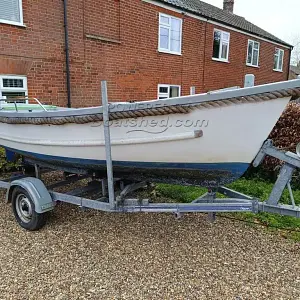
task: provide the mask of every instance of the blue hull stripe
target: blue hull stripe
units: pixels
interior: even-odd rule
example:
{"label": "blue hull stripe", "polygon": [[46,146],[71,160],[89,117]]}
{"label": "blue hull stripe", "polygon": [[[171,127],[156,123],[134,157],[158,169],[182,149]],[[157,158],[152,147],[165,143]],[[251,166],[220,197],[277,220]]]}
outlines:
{"label": "blue hull stripe", "polygon": [[[121,161],[113,161],[114,166],[124,167],[145,168],[173,169],[198,170],[217,170],[228,171],[234,174],[242,174],[246,171],[249,166],[249,163],[241,163],[237,162],[227,163],[174,163],[152,162]],[[60,162],[63,164],[82,166],[86,168],[89,166],[93,167],[97,166],[100,167],[106,165],[106,160],[97,160],[77,158],[67,157],[54,156],[29,152],[7,148],[5,148],[13,152],[19,153],[25,157],[29,157],[44,161],[53,162]]]}

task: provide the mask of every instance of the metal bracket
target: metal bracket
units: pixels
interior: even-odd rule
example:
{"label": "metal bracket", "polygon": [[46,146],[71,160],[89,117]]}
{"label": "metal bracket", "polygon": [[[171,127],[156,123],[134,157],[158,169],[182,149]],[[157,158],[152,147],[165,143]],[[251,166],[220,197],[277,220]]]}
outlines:
{"label": "metal bracket", "polygon": [[124,188],[121,192],[119,196],[117,196],[117,202],[123,201],[128,194],[133,192],[137,190],[146,186],[147,186],[147,183],[145,182],[140,182],[136,183],[130,184],[124,187]]}
{"label": "metal bracket", "polygon": [[[289,152],[285,152],[274,147],[271,140],[267,140],[264,144],[252,164],[256,167],[263,162],[266,155],[276,158],[284,162],[272,191],[267,201],[262,203],[261,201],[258,205],[258,210],[264,212],[277,213],[283,215],[298,217],[300,216],[300,207],[295,206],[295,201],[293,195],[292,189],[290,184],[294,171],[298,168],[300,168],[300,160],[299,156],[294,153]],[[288,189],[292,205],[284,205],[279,203],[279,202],[286,187]]]}

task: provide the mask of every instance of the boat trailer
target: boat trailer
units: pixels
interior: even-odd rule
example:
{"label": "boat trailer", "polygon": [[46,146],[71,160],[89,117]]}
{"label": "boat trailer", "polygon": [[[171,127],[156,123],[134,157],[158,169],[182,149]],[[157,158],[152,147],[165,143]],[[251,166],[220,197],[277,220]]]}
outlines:
{"label": "boat trailer", "polygon": [[[294,153],[281,151],[273,146],[271,140],[266,141],[253,162],[253,166],[258,167],[267,155],[279,159],[283,162],[278,178],[268,199],[264,202],[225,187],[212,188],[206,193],[190,203],[152,203],[149,199],[129,198],[130,194],[142,188],[151,188],[151,183],[143,181],[139,182],[130,182],[124,178],[114,178],[109,126],[109,107],[107,99],[107,93],[106,82],[102,82],[102,98],[106,154],[107,168],[107,176],[100,177],[88,170],[58,166],[25,158],[25,172],[0,181],[0,188],[7,190],[6,197],[6,202],[11,204],[16,219],[20,226],[28,230],[38,230],[45,225],[48,213],[53,210],[58,202],[64,202],[76,205],[82,208],[87,208],[116,213],[159,212],[172,213],[179,218],[183,213],[198,212],[208,213],[210,221],[214,221],[216,213],[225,212],[267,212],[300,218],[300,208],[295,203],[290,183],[295,170],[300,168],[300,156]],[[45,172],[64,171],[64,179],[49,185],[43,182],[42,177]],[[287,188],[290,194],[291,205],[281,204],[280,201],[283,191]],[[76,188],[63,193],[54,190],[61,187],[65,188],[70,184],[78,183]],[[226,198],[217,198],[217,193],[223,194]],[[26,165],[31,167],[32,171],[29,175]]]}

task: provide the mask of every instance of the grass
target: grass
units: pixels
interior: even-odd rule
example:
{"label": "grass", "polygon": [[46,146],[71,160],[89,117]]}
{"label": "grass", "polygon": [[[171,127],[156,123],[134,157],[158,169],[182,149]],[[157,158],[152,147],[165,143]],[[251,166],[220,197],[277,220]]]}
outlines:
{"label": "grass", "polygon": [[[264,225],[270,229],[275,230],[285,237],[300,241],[300,219],[286,216],[281,216],[276,214],[264,213],[252,214],[254,213],[240,213],[234,214],[224,214],[231,218],[235,218],[252,223]],[[268,199],[274,185],[271,183],[256,179],[250,180],[244,179],[240,179],[229,185],[228,187],[237,191],[259,199],[264,201]],[[157,191],[161,196],[171,198],[176,201],[188,203],[192,201],[203,194],[208,191],[204,188],[162,184],[157,185]],[[289,194],[287,190],[285,190],[280,201],[282,203],[289,204],[290,202]],[[300,205],[300,190],[294,190],[294,196],[296,204]]]}

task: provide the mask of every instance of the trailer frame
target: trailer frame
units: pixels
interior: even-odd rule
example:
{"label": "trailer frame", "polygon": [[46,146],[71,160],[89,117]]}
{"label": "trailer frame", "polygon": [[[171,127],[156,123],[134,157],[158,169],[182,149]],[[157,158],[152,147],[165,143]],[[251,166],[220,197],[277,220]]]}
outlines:
{"label": "trailer frame", "polygon": [[[279,175],[268,200],[264,202],[225,187],[211,188],[204,194],[190,203],[153,203],[148,199],[128,198],[130,194],[151,184],[145,181],[129,182],[124,178],[114,178],[109,125],[109,107],[106,81],[102,81],[101,86],[103,113],[107,171],[107,176],[99,177],[91,170],[60,166],[27,158],[23,159],[26,165],[34,166],[34,175],[22,174],[0,181],[0,188],[7,190],[6,197],[6,203],[12,203],[15,216],[19,224],[24,228],[30,230],[37,230],[44,226],[46,214],[55,208],[56,202],[64,202],[76,205],[82,208],[87,208],[110,212],[120,213],[155,212],[173,213],[178,217],[185,213],[196,212],[208,213],[210,221],[215,221],[216,213],[225,212],[267,212],[296,217],[300,218],[300,207],[296,206],[290,183],[295,170],[300,168],[300,157],[294,153],[281,151],[273,146],[269,139],[265,142],[253,162],[255,167],[261,164],[266,155],[279,159],[283,162]],[[53,171],[64,171],[64,180],[47,186],[42,180],[42,174]],[[88,184],[63,193],[56,192],[55,188],[78,182],[82,180],[88,180]],[[291,204],[280,204],[280,199],[286,187],[290,194]],[[87,195],[98,192],[102,197],[93,199]],[[222,194],[228,198],[217,198],[217,193]],[[29,221],[24,223],[27,215]]]}

